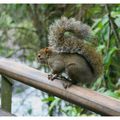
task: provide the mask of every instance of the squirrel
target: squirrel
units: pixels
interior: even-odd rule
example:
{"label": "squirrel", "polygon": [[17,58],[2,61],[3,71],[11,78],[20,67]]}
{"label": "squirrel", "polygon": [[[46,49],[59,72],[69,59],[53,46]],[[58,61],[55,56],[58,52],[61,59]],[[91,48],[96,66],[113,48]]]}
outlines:
{"label": "squirrel", "polygon": [[70,87],[72,83],[73,84],[78,84],[76,83],[85,84],[90,84],[94,81],[101,75],[103,70],[102,59],[102,55],[96,51],[95,47],[94,47],[86,41],[87,39],[91,38],[91,30],[89,26],[85,24],[80,21],[78,21],[73,18],[69,18],[69,19],[65,17],[61,17],[61,19],[56,20],[51,26],[50,24],[48,37],[49,43],[49,47],[43,48],[40,50],[37,57],[41,64],[48,64],[51,70],[52,70],[52,74],[47,76],[49,77],[48,78],[52,80],[60,76],[62,79],[62,73],[65,73],[68,77],[68,79],[66,78],[69,82],[70,80],[70,84],[63,84],[65,88]]}

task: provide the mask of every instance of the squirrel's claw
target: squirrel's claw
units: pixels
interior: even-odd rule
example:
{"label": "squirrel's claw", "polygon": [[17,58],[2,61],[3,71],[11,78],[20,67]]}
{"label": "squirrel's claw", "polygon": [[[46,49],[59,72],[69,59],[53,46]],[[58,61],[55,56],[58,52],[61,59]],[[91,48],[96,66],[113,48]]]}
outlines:
{"label": "squirrel's claw", "polygon": [[52,81],[57,78],[58,75],[57,74],[53,75],[54,74],[49,74],[48,77],[48,79]]}

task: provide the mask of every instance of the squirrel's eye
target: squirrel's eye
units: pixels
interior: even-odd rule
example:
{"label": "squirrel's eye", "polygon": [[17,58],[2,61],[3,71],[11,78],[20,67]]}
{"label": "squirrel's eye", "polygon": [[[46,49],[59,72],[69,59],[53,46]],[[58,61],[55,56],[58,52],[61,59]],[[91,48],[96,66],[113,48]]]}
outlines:
{"label": "squirrel's eye", "polygon": [[38,57],[41,57],[41,55],[38,55]]}

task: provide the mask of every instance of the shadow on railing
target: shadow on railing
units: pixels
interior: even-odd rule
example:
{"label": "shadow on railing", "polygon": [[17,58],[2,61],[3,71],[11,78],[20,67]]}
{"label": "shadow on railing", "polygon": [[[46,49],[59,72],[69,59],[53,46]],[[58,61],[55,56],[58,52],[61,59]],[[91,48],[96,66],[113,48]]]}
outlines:
{"label": "shadow on railing", "polygon": [[73,85],[70,88],[64,89],[60,81],[61,80],[57,80],[51,81],[47,79],[47,74],[41,72],[35,69],[19,63],[17,63],[8,59],[0,59],[0,73],[2,76],[1,98],[1,105],[2,109],[7,110],[5,111],[11,112],[11,106],[12,88],[12,81],[8,79],[11,78],[38,89],[54,95],[63,99],[67,101],[86,108],[102,115],[108,115],[119,116],[120,114],[120,101],[116,99],[107,96],[101,95],[101,94],[89,89]]}

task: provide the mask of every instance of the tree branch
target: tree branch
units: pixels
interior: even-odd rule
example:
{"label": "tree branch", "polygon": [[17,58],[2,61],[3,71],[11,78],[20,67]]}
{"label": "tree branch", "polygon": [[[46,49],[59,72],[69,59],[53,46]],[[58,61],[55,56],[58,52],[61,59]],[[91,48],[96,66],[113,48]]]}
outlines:
{"label": "tree branch", "polygon": [[110,6],[106,4],[105,7],[107,11],[108,15],[110,21],[111,27],[115,36],[117,42],[116,45],[118,48],[120,43],[120,38],[118,32],[117,31],[117,27],[115,23],[113,17],[112,19],[111,12],[109,7]]}

